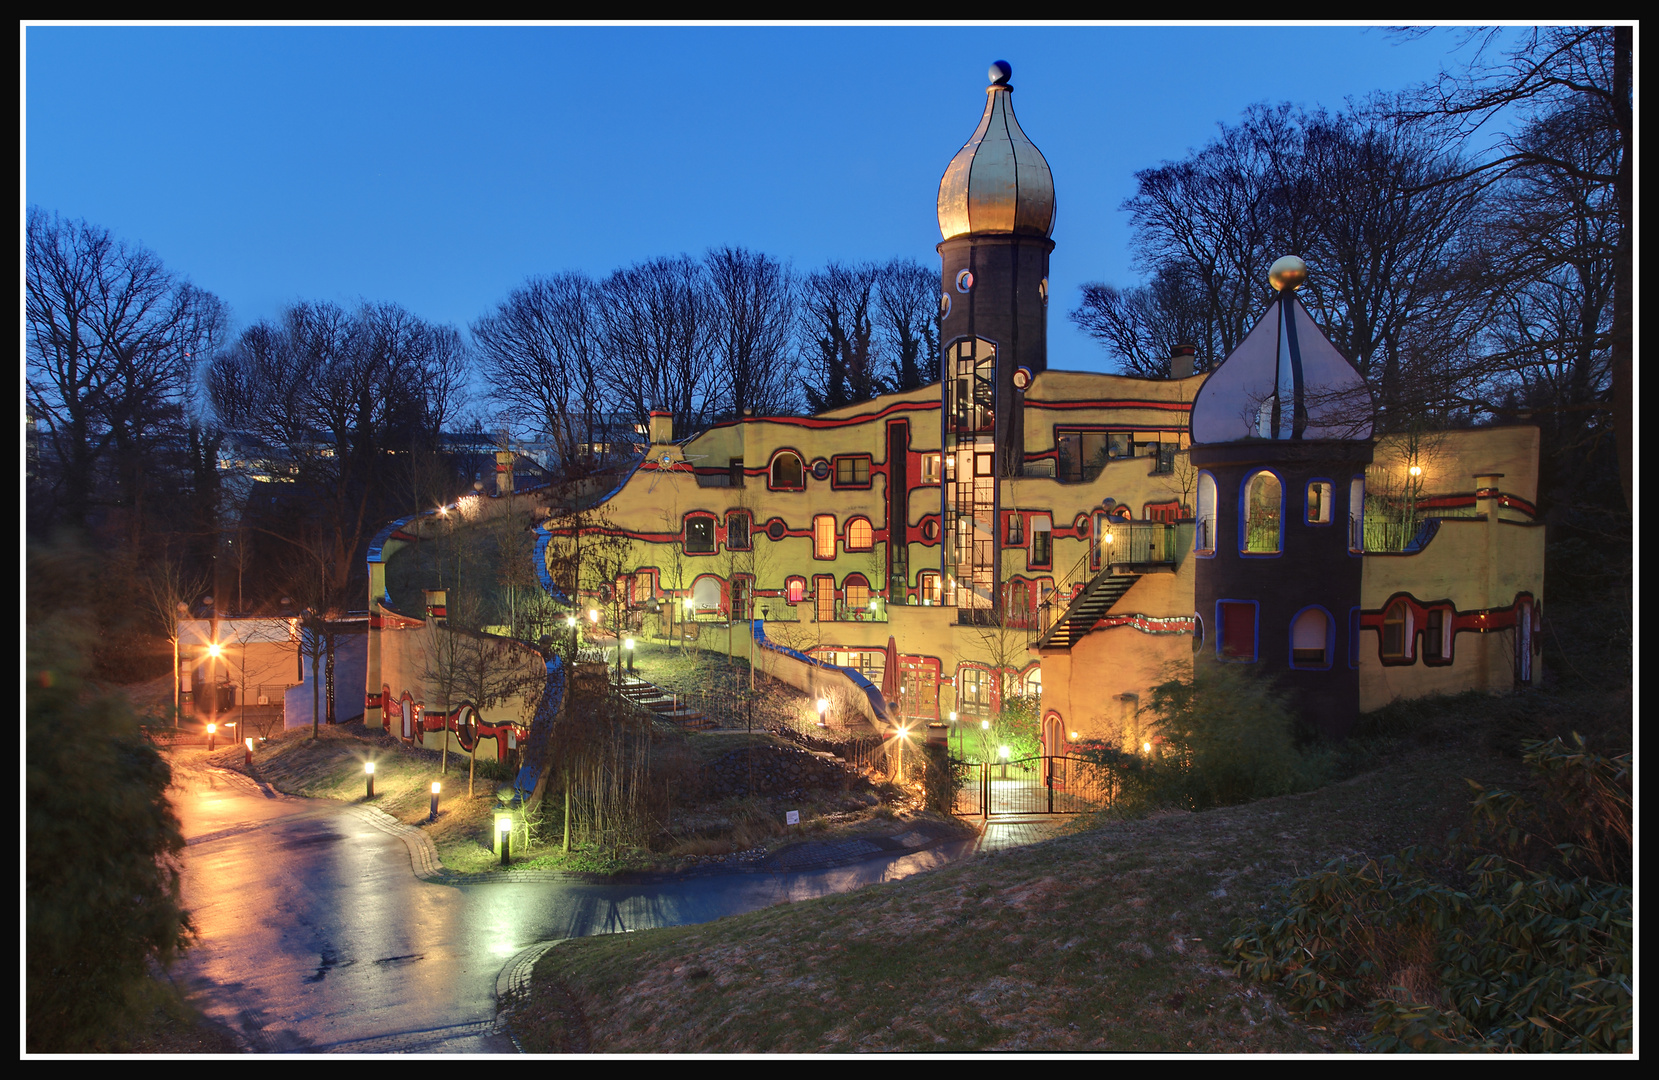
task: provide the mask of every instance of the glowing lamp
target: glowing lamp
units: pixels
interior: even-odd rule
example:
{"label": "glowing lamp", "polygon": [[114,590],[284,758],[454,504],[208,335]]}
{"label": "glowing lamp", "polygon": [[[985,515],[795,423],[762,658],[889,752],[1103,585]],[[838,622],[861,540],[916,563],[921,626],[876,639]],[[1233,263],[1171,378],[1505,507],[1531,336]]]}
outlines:
{"label": "glowing lamp", "polygon": [[441,782],[433,781],[430,786],[431,794],[435,796],[441,793]]}
{"label": "glowing lamp", "polygon": [[1143,742],[1142,748],[1143,752],[1150,752],[1152,747],[1150,742]]}
{"label": "glowing lamp", "polygon": [[595,624],[598,622],[599,616],[597,609],[590,609],[588,614],[589,616],[590,622]]}
{"label": "glowing lamp", "polygon": [[989,720],[982,720],[981,726],[983,730],[987,730],[991,727]]}
{"label": "glowing lamp", "polygon": [[1002,758],[1007,759],[1011,757],[1011,751],[1010,747],[1006,745],[999,746],[999,754]]}
{"label": "glowing lamp", "polygon": [[625,639],[624,644],[625,649],[632,650],[635,648],[635,640],[630,637]]}
{"label": "glowing lamp", "polygon": [[222,647],[216,642],[209,644],[207,651],[209,656],[213,658],[219,658],[222,654]]}
{"label": "glowing lamp", "polygon": [[1416,477],[1421,476],[1422,470],[1420,466],[1414,464],[1408,468],[1409,475]]}
{"label": "glowing lamp", "polygon": [[371,761],[365,763],[365,775],[373,775],[375,771],[375,763]]}

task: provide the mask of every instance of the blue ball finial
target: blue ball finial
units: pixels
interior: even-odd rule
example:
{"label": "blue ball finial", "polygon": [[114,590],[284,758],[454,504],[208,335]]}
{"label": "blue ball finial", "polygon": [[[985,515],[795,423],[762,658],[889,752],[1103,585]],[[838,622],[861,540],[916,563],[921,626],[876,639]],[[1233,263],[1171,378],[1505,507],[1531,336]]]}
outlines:
{"label": "blue ball finial", "polygon": [[1007,61],[997,60],[990,66],[989,77],[993,85],[1006,85],[1011,77],[1012,70],[1011,66]]}

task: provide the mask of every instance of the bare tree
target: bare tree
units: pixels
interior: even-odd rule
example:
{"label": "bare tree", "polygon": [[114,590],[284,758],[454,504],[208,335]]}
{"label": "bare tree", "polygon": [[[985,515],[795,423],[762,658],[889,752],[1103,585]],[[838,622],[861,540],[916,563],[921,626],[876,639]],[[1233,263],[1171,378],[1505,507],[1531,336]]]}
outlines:
{"label": "bare tree", "polygon": [[897,391],[912,390],[936,381],[941,377],[938,351],[942,324],[939,297],[939,276],[937,271],[910,259],[895,259],[881,267],[877,276],[875,320],[886,369],[882,375],[886,388]]}
{"label": "bare tree", "polygon": [[[213,296],[173,277],[152,252],[117,241],[108,231],[81,221],[67,221],[31,208],[26,224],[26,391],[31,412],[45,425],[45,446],[54,468],[54,500],[66,522],[85,528],[96,505],[117,506],[124,514],[126,539],[136,548],[142,540],[151,488],[165,481],[156,476],[158,451],[171,436],[185,429],[185,398],[195,358],[212,348],[226,321],[225,307]],[[106,469],[111,484],[101,483]]]}
{"label": "bare tree", "polygon": [[1220,347],[1215,316],[1189,267],[1178,261],[1157,266],[1149,284],[1121,289],[1097,281],[1084,284],[1080,304],[1068,314],[1072,323],[1102,344],[1117,360],[1122,371],[1149,378],[1171,378],[1170,358],[1177,344],[1193,344],[1198,348],[1194,371],[1207,371],[1219,358]]}
{"label": "bare tree", "polygon": [[604,358],[600,369],[605,392],[623,405],[635,424],[647,424],[653,408],[673,411],[678,433],[693,434],[702,428],[713,401],[714,359],[708,340],[712,322],[707,282],[700,264],[683,255],[672,258],[659,258],[611,273],[601,285],[599,302]]}
{"label": "bare tree", "polygon": [[770,416],[792,411],[796,387],[789,355],[793,332],[796,286],[789,267],[766,255],[739,247],[711,248],[704,260],[711,323],[710,339],[717,356],[717,398],[714,414],[738,419],[751,412]]}
{"label": "bare tree", "polygon": [[823,270],[809,275],[803,287],[803,306],[806,311],[802,352],[807,375],[805,389],[810,409],[817,412],[868,399],[879,392],[880,380],[873,361],[875,292],[880,269],[870,262],[853,266],[833,262]]}
{"label": "bare tree", "polygon": [[595,432],[601,410],[600,346],[602,329],[597,309],[599,289],[592,279],[576,271],[532,279],[513,291],[496,310],[473,324],[471,332],[493,376],[493,390],[504,402],[508,418],[535,427],[550,440],[567,471],[587,472],[594,463]]}

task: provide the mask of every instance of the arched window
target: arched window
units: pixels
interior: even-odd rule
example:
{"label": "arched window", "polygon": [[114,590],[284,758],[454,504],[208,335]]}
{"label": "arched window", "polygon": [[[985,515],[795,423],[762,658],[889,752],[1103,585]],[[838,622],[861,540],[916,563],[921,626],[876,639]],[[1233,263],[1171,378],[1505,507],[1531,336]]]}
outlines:
{"label": "arched window", "polygon": [[1216,524],[1217,488],[1214,476],[1207,472],[1201,472],[1198,478],[1195,547],[1195,552],[1203,554],[1213,554],[1216,547]]}
{"label": "arched window", "polygon": [[721,582],[719,578],[711,575],[705,575],[696,579],[693,585],[691,603],[692,609],[698,611],[718,611],[721,607]]}
{"label": "arched window", "polygon": [[1277,475],[1264,469],[1249,476],[1244,485],[1241,503],[1241,554],[1277,554],[1281,552],[1281,531],[1283,500],[1283,488]]}
{"label": "arched window", "polygon": [[869,520],[862,517],[855,517],[847,522],[845,547],[849,551],[867,551],[873,549],[873,529]]}
{"label": "arched window", "polygon": [[833,515],[816,515],[813,520],[813,533],[814,555],[815,559],[834,559],[836,554],[836,540],[835,519]]}
{"label": "arched window", "polygon": [[770,487],[775,490],[803,490],[805,473],[801,457],[790,451],[781,451],[772,460],[770,474]]}
{"label": "arched window", "polygon": [[1326,669],[1330,668],[1331,644],[1333,624],[1328,612],[1319,607],[1310,607],[1297,614],[1293,620],[1291,630],[1291,667],[1303,669]]}
{"label": "arched window", "polygon": [[1381,655],[1385,660],[1404,661],[1408,662],[1412,659],[1411,646],[1413,630],[1412,607],[1402,598],[1390,605],[1384,612],[1382,623],[1381,642]]}
{"label": "arched window", "polygon": [[1353,553],[1362,553],[1365,549],[1364,537],[1365,483],[1363,475],[1351,478],[1349,497],[1349,550]]}
{"label": "arched window", "polygon": [[844,583],[845,600],[848,613],[856,617],[859,613],[868,613],[871,601],[870,584],[862,574],[848,575]]}
{"label": "arched window", "polygon": [[800,604],[804,599],[806,584],[805,578],[800,576],[791,576],[786,579],[785,587],[786,599],[789,604]]}

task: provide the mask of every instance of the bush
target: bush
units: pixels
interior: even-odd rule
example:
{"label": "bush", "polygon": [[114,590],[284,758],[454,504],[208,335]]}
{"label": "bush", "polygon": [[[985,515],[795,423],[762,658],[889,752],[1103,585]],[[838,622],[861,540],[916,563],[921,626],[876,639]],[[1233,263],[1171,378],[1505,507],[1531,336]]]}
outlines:
{"label": "bush", "polygon": [[[1627,881],[1603,880],[1582,871],[1628,876],[1630,867],[1630,758],[1606,758],[1558,739],[1528,743],[1525,756],[1546,798],[1536,805],[1515,792],[1479,789],[1466,834],[1453,836],[1448,852],[1414,848],[1354,867],[1339,861],[1286,887],[1270,906],[1279,913],[1267,921],[1244,925],[1228,946],[1239,974],[1285,988],[1296,1011],[1324,1015],[1369,1001],[1372,1049],[1407,1051],[1460,1050],[1630,1052],[1633,1027],[1633,893]],[[1462,864],[1464,877],[1448,872]]]}
{"label": "bush", "polygon": [[1283,794],[1315,785],[1322,775],[1320,755],[1299,750],[1292,735],[1294,718],[1283,696],[1266,681],[1242,666],[1224,664],[1201,657],[1188,666],[1177,666],[1165,672],[1165,681],[1151,689],[1146,707],[1158,730],[1146,751],[1134,752],[1103,744],[1082,744],[1076,752],[1108,775],[1117,792],[1112,804],[1118,812],[1137,813],[1169,805],[1198,810]]}
{"label": "bush", "polygon": [[190,940],[191,924],[179,901],[179,855],[185,846],[166,794],[171,770],[144,737],[124,697],[97,691],[85,682],[93,624],[72,593],[81,566],[75,552],[30,550],[26,666],[26,1048],[31,1052],[86,1052],[118,1047],[127,1024],[141,1020],[153,1005],[154,989],[147,965],[153,960],[164,964]]}

